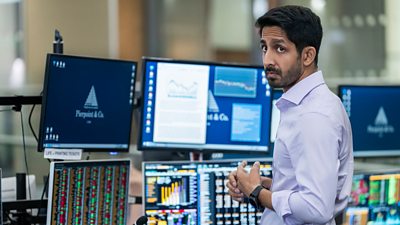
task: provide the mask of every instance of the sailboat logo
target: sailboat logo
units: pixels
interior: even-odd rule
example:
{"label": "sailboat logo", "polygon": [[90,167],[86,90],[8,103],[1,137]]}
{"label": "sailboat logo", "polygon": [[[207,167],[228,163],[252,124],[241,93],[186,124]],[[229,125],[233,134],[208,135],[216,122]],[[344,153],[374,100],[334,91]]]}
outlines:
{"label": "sailboat logo", "polygon": [[100,110],[98,110],[98,105],[95,88],[92,86],[88,95],[85,102],[84,106],[83,106],[85,110],[76,109],[75,116],[77,118],[82,118],[87,121],[85,122],[90,125],[93,121],[93,119],[104,119],[105,117],[104,113]]}
{"label": "sailboat logo", "polygon": [[212,92],[209,89],[208,100],[208,110],[209,114],[207,115],[207,119],[210,121],[218,121],[227,122],[229,121],[229,117],[226,114],[218,112],[220,111],[220,110],[217,102]]}
{"label": "sailboat logo", "polygon": [[375,121],[375,125],[388,125],[388,122],[387,117],[383,108],[384,107],[380,107],[377,115]]}
{"label": "sailboat logo", "polygon": [[84,106],[85,109],[98,109],[98,106],[96,94],[94,86],[92,86],[89,93],[85,103]]}
{"label": "sailboat logo", "polygon": [[208,100],[208,111],[211,112],[219,112],[219,107],[212,92],[209,89]]}
{"label": "sailboat logo", "polygon": [[395,130],[393,126],[389,124],[389,122],[385,112],[384,108],[381,106],[378,111],[378,113],[375,119],[374,125],[368,125],[367,130],[368,133],[374,134],[378,134],[379,137],[382,138],[384,134],[394,133]]}

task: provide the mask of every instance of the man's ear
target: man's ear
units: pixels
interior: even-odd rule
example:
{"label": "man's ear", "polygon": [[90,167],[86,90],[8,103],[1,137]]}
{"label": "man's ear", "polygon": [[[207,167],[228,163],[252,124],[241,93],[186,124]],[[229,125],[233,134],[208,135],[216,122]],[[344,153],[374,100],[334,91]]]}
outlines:
{"label": "man's ear", "polygon": [[315,60],[316,56],[316,50],[315,48],[311,46],[308,46],[304,48],[302,52],[302,57],[303,65],[307,67],[313,64]]}

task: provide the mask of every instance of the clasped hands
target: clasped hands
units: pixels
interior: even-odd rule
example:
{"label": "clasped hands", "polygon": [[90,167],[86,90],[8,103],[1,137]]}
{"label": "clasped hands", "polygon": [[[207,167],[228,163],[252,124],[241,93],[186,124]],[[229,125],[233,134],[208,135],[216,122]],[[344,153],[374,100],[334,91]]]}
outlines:
{"label": "clasped hands", "polygon": [[240,165],[236,168],[238,169],[231,172],[228,177],[228,181],[226,185],[229,189],[229,193],[234,200],[241,202],[243,201],[244,196],[248,197],[251,193],[258,185],[262,185],[263,187],[268,189],[271,187],[272,179],[265,177],[260,176],[260,162],[255,162],[248,173],[245,168],[247,165],[247,161],[242,161]]}

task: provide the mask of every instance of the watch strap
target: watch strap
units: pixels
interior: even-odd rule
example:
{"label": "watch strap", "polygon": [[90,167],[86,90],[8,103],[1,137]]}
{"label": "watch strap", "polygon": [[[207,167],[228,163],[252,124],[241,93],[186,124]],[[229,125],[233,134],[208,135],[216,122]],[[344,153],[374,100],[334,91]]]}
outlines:
{"label": "watch strap", "polygon": [[259,185],[251,192],[250,197],[251,198],[252,198],[255,204],[254,207],[258,208],[257,209],[261,208],[261,203],[259,199],[258,198],[259,195],[262,189],[263,189],[265,188],[261,185]]}

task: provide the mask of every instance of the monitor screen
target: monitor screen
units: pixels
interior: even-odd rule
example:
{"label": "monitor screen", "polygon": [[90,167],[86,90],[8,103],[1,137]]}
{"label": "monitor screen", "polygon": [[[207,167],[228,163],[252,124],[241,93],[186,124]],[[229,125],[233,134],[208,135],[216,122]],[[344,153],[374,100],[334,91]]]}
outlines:
{"label": "monitor screen", "polygon": [[400,224],[400,174],[384,174],[380,175],[371,175],[369,178],[369,197],[368,204],[370,209],[369,212],[369,221],[372,221],[376,223],[385,222],[382,224]]}
{"label": "monitor screen", "polygon": [[[226,186],[228,174],[237,168],[239,161],[222,161],[218,162],[214,161],[204,162],[191,162],[152,162],[144,163],[143,167],[144,185],[143,195],[144,205],[144,212],[149,219],[149,224],[248,224],[258,224],[263,211],[257,211],[246,199],[244,203],[233,201],[228,193]],[[271,177],[271,166],[270,162],[261,162],[260,170],[262,175]],[[248,163],[252,165],[253,161]]]}
{"label": "monitor screen", "polygon": [[145,58],[143,64],[142,112],[141,129],[138,147],[143,150],[152,150],[168,149],[172,150],[183,149],[198,151],[204,150],[225,151],[246,151],[267,152],[269,146],[271,90],[262,67],[242,65],[224,64],[205,62],[183,61]]}
{"label": "monitor screen", "polygon": [[400,86],[358,86],[344,85],[339,87],[339,95],[343,103],[345,109],[350,119],[353,133],[354,156],[379,156],[400,155],[400,143],[398,139],[400,136],[400,104],[396,104],[400,98]]}
{"label": "monitor screen", "polygon": [[346,211],[345,216],[346,214],[345,220],[350,224],[373,224],[400,224],[400,173],[393,173],[371,174],[358,174],[353,176],[353,185],[351,193],[351,198],[349,203],[349,207]]}
{"label": "monitor screen", "polygon": [[351,192],[349,205],[351,206],[362,207],[368,206],[369,190],[369,175],[367,174],[355,174],[353,177],[352,184],[352,188]]}
{"label": "monitor screen", "polygon": [[47,225],[66,224],[126,224],[127,220],[128,204],[129,173],[130,169],[130,160],[110,160],[108,161],[86,161],[64,162],[52,162],[50,168],[49,193],[47,219]]}
{"label": "monitor screen", "polygon": [[46,148],[59,149],[83,149],[89,151],[128,151],[129,147],[135,82],[136,66],[135,62],[116,60],[49,54],[47,58],[42,106],[39,139],[39,152]]}
{"label": "monitor screen", "polygon": [[[367,225],[368,221],[369,209],[365,207],[350,207],[345,210],[344,219],[345,222],[342,224],[351,225]],[[383,225],[386,223],[380,223],[379,224]],[[376,224],[374,223],[369,223],[370,224]]]}

